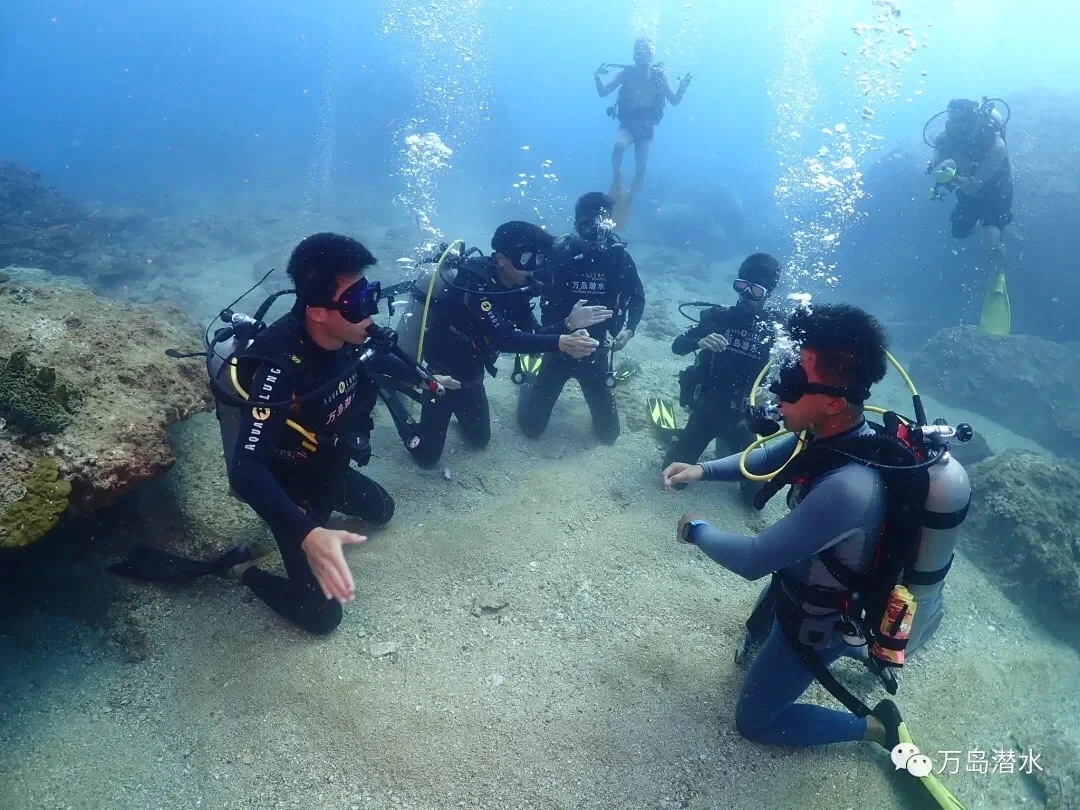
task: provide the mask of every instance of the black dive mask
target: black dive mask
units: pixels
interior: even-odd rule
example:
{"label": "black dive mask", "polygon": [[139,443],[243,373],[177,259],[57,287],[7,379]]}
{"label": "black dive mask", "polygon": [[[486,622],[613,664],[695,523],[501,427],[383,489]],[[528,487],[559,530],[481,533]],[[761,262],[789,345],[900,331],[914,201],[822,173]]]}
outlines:
{"label": "black dive mask", "polygon": [[855,387],[833,386],[809,382],[806,371],[800,363],[782,369],[777,379],[770,385],[769,390],[782,402],[793,404],[807,394],[821,394],[843,398],[854,404],[862,404],[871,395],[868,390]]}
{"label": "black dive mask", "polygon": [[378,311],[378,304],[381,297],[381,286],[379,281],[369,281],[365,278],[361,278],[342,292],[336,301],[314,305],[338,311],[346,321],[355,324],[376,315]]}
{"label": "black dive mask", "polygon": [[530,251],[526,251],[511,256],[511,261],[515,268],[523,272],[536,273],[541,270],[546,260],[543,253]]}

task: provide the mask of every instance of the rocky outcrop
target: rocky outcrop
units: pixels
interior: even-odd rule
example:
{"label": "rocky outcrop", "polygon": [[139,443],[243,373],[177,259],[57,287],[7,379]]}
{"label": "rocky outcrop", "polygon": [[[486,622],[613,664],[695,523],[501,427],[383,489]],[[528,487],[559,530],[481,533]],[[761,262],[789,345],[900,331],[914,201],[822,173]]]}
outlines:
{"label": "rocky outcrop", "polygon": [[0,482],[0,545],[27,545],[56,522],[58,502],[66,498],[71,515],[85,514],[111,503],[139,483],[163,475],[175,461],[164,434],[166,426],[213,405],[201,360],[172,360],[163,354],[170,346],[191,349],[200,346],[199,330],[175,307],[124,304],[96,297],[86,289],[61,285],[44,286],[23,281],[18,274],[0,285]]}
{"label": "rocky outcrop", "polygon": [[1037,337],[1018,335],[999,337],[984,335],[976,327],[956,327],[940,331],[916,354],[910,369],[924,391],[948,403],[978,411],[1020,435],[1026,436],[1064,456],[1080,457],[1080,409],[1075,405],[1080,399],[1080,345],[1059,343]]}
{"label": "rocky outcrop", "polygon": [[964,527],[963,549],[966,556],[987,573],[997,584],[1051,627],[1075,644],[1080,644],[1080,470],[1066,462],[1055,460],[1030,451],[1012,449],[971,468],[972,505]]}

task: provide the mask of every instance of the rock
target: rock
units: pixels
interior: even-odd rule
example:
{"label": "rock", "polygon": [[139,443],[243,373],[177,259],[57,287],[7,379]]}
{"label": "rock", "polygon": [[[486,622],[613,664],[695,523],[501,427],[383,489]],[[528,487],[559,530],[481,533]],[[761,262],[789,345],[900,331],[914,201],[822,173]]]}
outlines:
{"label": "rock", "polygon": [[377,658],[383,657],[397,653],[400,645],[395,641],[386,641],[384,642],[378,642],[374,643],[369,646],[369,652],[372,657]]}
{"label": "rock", "polygon": [[[43,474],[39,462],[48,456],[56,464],[60,479],[70,485],[69,506],[71,515],[84,515],[113,502],[141,482],[162,476],[175,461],[165,436],[165,427],[213,405],[200,360],[171,360],[164,355],[166,348],[199,346],[200,331],[178,308],[163,306],[136,306],[98,298],[86,290],[59,285],[41,286],[22,283],[0,287],[0,346],[18,361],[19,373],[43,399],[64,404],[53,419],[37,420],[15,417],[0,437],[0,501],[7,511],[18,499],[10,493],[29,492],[32,476]],[[77,389],[78,397],[67,397]]]}
{"label": "rock", "polygon": [[910,370],[922,389],[949,404],[972,409],[1064,456],[1080,457],[1080,413],[1073,405],[1080,396],[1080,355],[1077,344],[1061,344],[1042,338],[1024,335],[997,337],[985,335],[974,327],[954,327],[940,331],[914,356]]}
{"label": "rock", "polygon": [[950,454],[966,468],[978,463],[995,454],[989,445],[984,435],[980,432],[975,432],[971,439],[966,443],[954,442],[950,444]]}
{"label": "rock", "polygon": [[963,530],[962,551],[1005,591],[1072,643],[1080,646],[1080,470],[1070,464],[1025,450],[1010,449],[971,468],[972,505]]}
{"label": "rock", "polygon": [[474,598],[471,611],[472,615],[477,616],[494,614],[499,612],[509,604],[509,600],[497,593],[488,591]]}

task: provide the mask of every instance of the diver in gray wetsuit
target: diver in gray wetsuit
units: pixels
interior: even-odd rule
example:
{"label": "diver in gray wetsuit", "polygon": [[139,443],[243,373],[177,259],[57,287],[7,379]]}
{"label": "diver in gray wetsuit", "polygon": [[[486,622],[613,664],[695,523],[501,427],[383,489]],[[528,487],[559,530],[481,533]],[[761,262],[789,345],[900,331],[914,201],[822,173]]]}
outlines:
{"label": "diver in gray wetsuit", "polygon": [[[745,737],[768,745],[809,746],[856,740],[872,740],[884,745],[898,724],[892,702],[885,700],[867,717],[796,701],[816,677],[791,639],[797,633],[798,645],[812,648],[826,668],[846,651],[839,604],[850,595],[837,575],[843,568],[857,575],[869,571],[877,553],[887,504],[886,486],[878,470],[843,460],[831,470],[796,482],[789,497],[792,512],[756,538],[720,530],[693,515],[685,515],[679,524],[678,539],[695,545],[730,571],[752,580],[777,571],[776,613],[766,639],[748,673],[736,712],[736,725]],[[801,344],[800,363],[785,369],[771,389],[778,397],[785,426],[795,434],[806,429],[813,437],[802,452],[814,454],[814,443],[838,443],[874,433],[864,418],[863,406],[871,386],[883,378],[886,371],[886,337],[878,321],[856,307],[826,305],[792,317],[788,327]],[[665,487],[702,480],[741,481],[738,454],[699,465],[675,463],[664,470]],[[777,472],[796,449],[797,435],[753,451],[746,462],[751,474]],[[782,618],[796,617],[782,626]]]}

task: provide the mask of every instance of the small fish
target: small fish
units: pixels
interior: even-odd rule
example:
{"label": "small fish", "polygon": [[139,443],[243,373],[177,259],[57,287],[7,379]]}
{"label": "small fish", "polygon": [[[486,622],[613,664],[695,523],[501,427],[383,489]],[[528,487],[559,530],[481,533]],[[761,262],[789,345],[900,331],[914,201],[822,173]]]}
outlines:
{"label": "small fish", "polygon": [[416,263],[415,260],[409,257],[399,257],[395,263],[401,265],[412,265]]}

